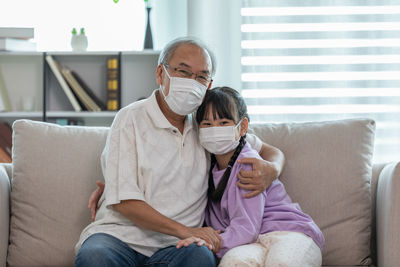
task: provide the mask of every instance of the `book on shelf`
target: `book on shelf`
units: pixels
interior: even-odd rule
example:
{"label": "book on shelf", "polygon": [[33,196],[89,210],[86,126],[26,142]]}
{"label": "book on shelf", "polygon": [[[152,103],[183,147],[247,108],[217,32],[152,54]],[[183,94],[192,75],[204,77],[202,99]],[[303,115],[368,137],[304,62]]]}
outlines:
{"label": "book on shelf", "polygon": [[12,159],[0,146],[0,163],[12,163]]}
{"label": "book on shelf", "polygon": [[6,86],[4,76],[3,76],[1,68],[0,69],[0,111],[11,111],[12,109],[10,100]]}
{"label": "book on shelf", "polygon": [[7,143],[3,137],[1,137],[0,140],[0,147],[4,152],[7,156],[11,158],[12,152],[12,144]]}
{"label": "book on shelf", "polygon": [[8,123],[4,122],[0,123],[0,148],[2,151],[4,155],[2,155],[3,159],[5,157],[10,160],[8,161],[1,161],[4,162],[11,162],[12,152],[12,130]]}
{"label": "book on shelf", "polygon": [[22,51],[26,52],[27,51],[36,51],[36,43],[26,40],[14,38],[4,37],[6,38],[0,38],[0,51]]}
{"label": "book on shelf", "polygon": [[82,88],[93,101],[99,106],[101,110],[107,110],[106,107],[106,106],[102,100],[100,99],[80,76],[78,73],[72,70],[71,69],[71,73],[72,75],[81,86]]}
{"label": "book on shelf", "polygon": [[111,111],[115,111],[120,109],[120,83],[119,78],[120,76],[119,61],[117,56],[112,56],[107,59],[107,110]]}
{"label": "book on shelf", "polygon": [[0,27],[0,38],[9,38],[28,39],[34,38],[34,28],[18,27]]}
{"label": "book on shelf", "polygon": [[88,111],[101,111],[101,109],[95,102],[87,93],[76,79],[74,75],[72,74],[71,70],[65,67],[61,67],[61,72],[66,80],[68,82],[75,94]]}
{"label": "book on shelf", "polygon": [[46,55],[46,60],[49,66],[56,78],[65,93],[69,100],[75,111],[82,111],[82,109],[77,99],[70,88],[67,83],[64,79],[61,73],[61,65],[50,55]]}

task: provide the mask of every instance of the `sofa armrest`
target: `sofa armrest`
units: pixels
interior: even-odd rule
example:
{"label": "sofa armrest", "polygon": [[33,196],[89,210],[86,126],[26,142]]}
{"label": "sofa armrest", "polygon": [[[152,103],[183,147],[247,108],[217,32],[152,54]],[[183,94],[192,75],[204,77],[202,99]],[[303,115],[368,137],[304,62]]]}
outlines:
{"label": "sofa armrest", "polygon": [[400,246],[400,235],[398,235],[400,224],[400,162],[392,163],[385,166],[381,172],[378,182],[376,205],[376,217],[377,239],[377,252],[378,266],[382,267],[397,266],[400,261],[400,253],[397,251]]}
{"label": "sofa armrest", "polygon": [[3,164],[0,164],[0,267],[5,267],[6,265],[7,251],[9,239],[9,231],[10,209],[10,179],[6,169],[11,166]]}

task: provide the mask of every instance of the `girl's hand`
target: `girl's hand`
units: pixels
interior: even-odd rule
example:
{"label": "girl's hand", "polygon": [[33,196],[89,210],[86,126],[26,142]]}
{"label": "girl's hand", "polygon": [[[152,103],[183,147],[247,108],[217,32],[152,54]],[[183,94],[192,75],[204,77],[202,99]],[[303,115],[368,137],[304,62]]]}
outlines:
{"label": "girl's hand", "polygon": [[207,243],[203,239],[196,237],[192,236],[194,237],[185,238],[187,239],[179,240],[177,243],[176,248],[187,247],[192,244],[195,243],[197,243],[198,246],[203,246],[203,245],[207,246],[211,251],[212,249],[212,245]]}

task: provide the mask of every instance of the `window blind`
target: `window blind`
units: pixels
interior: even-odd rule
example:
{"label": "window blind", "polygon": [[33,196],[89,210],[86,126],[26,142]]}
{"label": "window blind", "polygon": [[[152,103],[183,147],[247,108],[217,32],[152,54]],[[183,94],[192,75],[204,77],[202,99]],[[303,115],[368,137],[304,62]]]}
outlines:
{"label": "window blind", "polygon": [[388,162],[400,159],[400,1],[326,0],[293,1],[289,0],[242,0],[241,17],[242,15],[241,34],[242,93],[247,103],[250,117],[253,122],[288,122],[319,121],[352,118],[373,118],[377,125],[375,143],[374,162]]}

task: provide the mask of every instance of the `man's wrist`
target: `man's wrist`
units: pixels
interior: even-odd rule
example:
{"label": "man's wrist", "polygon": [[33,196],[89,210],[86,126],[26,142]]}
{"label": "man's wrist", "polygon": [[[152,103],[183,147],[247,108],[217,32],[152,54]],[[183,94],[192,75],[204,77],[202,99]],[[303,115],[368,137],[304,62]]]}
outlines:
{"label": "man's wrist", "polygon": [[273,180],[277,179],[280,174],[281,168],[280,164],[272,162],[272,164],[271,162],[273,169],[272,167],[273,173]]}
{"label": "man's wrist", "polygon": [[269,180],[272,181],[276,179],[277,179],[280,174],[280,167],[282,167],[278,163],[265,160],[264,161],[264,171],[265,169],[264,173],[267,174],[268,177],[265,177]]}
{"label": "man's wrist", "polygon": [[190,228],[185,226],[181,224],[179,224],[177,229],[176,231],[177,235],[175,236],[181,239],[184,239],[189,237],[191,236],[190,232]]}

